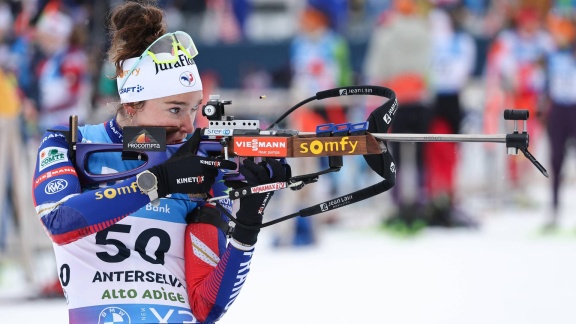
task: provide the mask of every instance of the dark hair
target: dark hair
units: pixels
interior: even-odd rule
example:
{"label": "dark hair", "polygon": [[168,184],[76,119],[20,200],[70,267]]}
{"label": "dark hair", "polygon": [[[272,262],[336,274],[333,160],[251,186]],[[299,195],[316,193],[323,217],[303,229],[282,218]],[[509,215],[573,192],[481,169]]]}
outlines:
{"label": "dark hair", "polygon": [[110,27],[111,45],[108,54],[109,60],[115,64],[116,70],[116,76],[121,75],[122,71],[122,62],[133,57],[138,57],[154,41],[160,36],[166,33],[166,26],[163,20],[163,11],[151,2],[149,3],[134,2],[130,1],[118,6],[113,9],[110,16]]}

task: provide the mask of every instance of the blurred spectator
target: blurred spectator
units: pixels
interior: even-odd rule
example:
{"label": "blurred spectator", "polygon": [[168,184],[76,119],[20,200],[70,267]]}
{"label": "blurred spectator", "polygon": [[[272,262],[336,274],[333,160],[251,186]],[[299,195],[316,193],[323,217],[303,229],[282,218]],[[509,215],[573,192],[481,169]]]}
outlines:
{"label": "blurred spectator", "polygon": [[328,22],[328,27],[333,31],[341,35],[345,33],[345,29],[347,24],[348,16],[348,0],[308,0],[309,5],[323,12],[327,18]]}
{"label": "blurred spectator", "polygon": [[38,80],[35,75],[34,69],[40,62],[43,58],[39,50],[34,41],[34,29],[31,23],[36,12],[36,8],[32,2],[24,2],[19,13],[16,17],[14,27],[12,31],[12,40],[10,46],[10,55],[8,60],[4,62],[16,77],[18,86],[22,94],[22,111],[26,127],[25,134],[27,138],[40,136],[36,123],[37,109],[39,98]]}
{"label": "blurred spectator", "polygon": [[0,169],[2,176],[0,179],[0,206],[1,210],[7,210],[6,216],[4,213],[0,216],[0,250],[4,249],[6,245],[6,239],[9,232],[7,228],[12,218],[11,212],[14,208],[11,206],[12,198],[11,190],[13,180],[18,180],[10,177],[13,168],[11,154],[14,148],[10,140],[13,137],[19,135],[18,124],[19,126],[18,118],[20,111],[20,101],[17,92],[17,86],[14,77],[11,72],[7,69],[10,57],[10,51],[7,38],[12,24],[12,16],[9,8],[5,3],[0,3],[0,97],[3,101],[0,105],[0,151],[2,154],[0,157]]}
{"label": "blurred spectator", "polygon": [[[430,90],[427,81],[431,58],[431,34],[428,22],[416,0],[394,0],[391,11],[383,13],[379,24],[374,30],[369,42],[363,69],[364,75],[369,84],[385,86],[395,91],[397,95],[399,106],[392,132],[397,133],[427,133],[430,110],[429,104]],[[398,222],[409,226],[421,224],[423,216],[423,207],[428,203],[428,198],[424,189],[424,172],[423,147],[421,143],[413,144],[391,142],[390,147],[398,164],[398,169],[396,185],[392,192],[398,207],[397,213],[390,219],[389,224]],[[409,172],[410,160],[415,160],[415,171]]]}
{"label": "blurred spectator", "polygon": [[572,144],[576,143],[576,25],[573,15],[562,15],[551,13],[548,18],[548,26],[557,48],[548,57],[546,66],[548,107],[545,117],[549,138],[552,179],[552,209],[544,229],[553,229],[557,227],[560,203],[559,198],[560,188],[562,184],[562,167],[566,156],[567,146],[572,138]]}
{"label": "blurred spectator", "polygon": [[[436,134],[452,134],[459,133],[463,113],[460,101],[460,95],[470,79],[475,65],[476,53],[476,47],[473,37],[464,30],[462,25],[467,13],[463,6],[451,4],[439,7],[431,12],[430,16],[432,35],[432,63],[430,71],[430,84],[434,97],[432,117],[429,128],[429,133]],[[456,192],[455,183],[455,176],[457,169],[459,144],[455,143],[443,142],[432,142],[424,144],[424,158],[426,162],[426,186],[430,196],[431,214],[427,224],[452,227],[473,225],[473,223],[454,209],[454,200]]]}
{"label": "blurred spectator", "polygon": [[[28,128],[27,135],[32,136],[28,140],[37,141],[47,128],[59,124],[67,125],[70,115],[78,115],[81,121],[85,119],[89,110],[89,101],[88,62],[84,40],[84,25],[76,24],[72,17],[60,10],[61,3],[50,1],[42,6],[37,18],[30,21],[36,21],[35,25],[24,28],[12,47],[18,60],[17,73],[24,97],[23,104],[24,115]],[[50,278],[44,278],[45,283],[34,287],[39,293],[39,297],[62,297],[62,291],[57,275],[55,271]],[[75,8],[76,18],[82,20],[84,10]],[[35,13],[37,8],[24,9]],[[31,178],[32,174],[27,172],[26,176]],[[29,171],[31,167],[24,167]],[[30,182],[26,179],[23,183]],[[25,160],[19,163],[25,164]]]}
{"label": "blurred spectator", "polygon": [[71,17],[59,10],[49,10],[44,12],[40,18],[36,27],[36,40],[45,58],[36,68],[35,72],[39,83],[38,124],[41,132],[50,127],[57,124],[67,124],[70,115],[78,115],[81,121],[86,117],[87,109],[86,104],[88,84],[88,63],[86,54],[82,44],[82,30],[80,26],[75,26]]}
{"label": "blurred spectator", "polygon": [[[309,1],[299,17],[300,31],[293,40],[291,46],[291,66],[293,74],[291,82],[291,89],[294,97],[304,99],[314,95],[320,91],[352,84],[352,74],[346,40],[330,27],[335,25],[334,17],[329,9],[330,1]],[[315,131],[317,125],[332,123],[338,124],[346,122],[346,108],[336,101],[332,102],[326,100],[313,106],[304,106],[291,115],[290,128],[306,131]],[[312,222],[321,221],[325,222],[327,217],[334,221],[337,216],[333,214],[312,218],[296,218],[296,233],[290,230],[285,230],[278,240],[277,245],[306,245],[316,242]],[[338,190],[337,178],[325,176],[319,181],[330,181],[327,185],[309,186],[299,191],[300,199],[290,205],[295,206],[297,210],[327,199]],[[295,174],[302,174],[314,172],[328,168],[327,158],[315,158],[313,164],[306,159],[295,159],[291,164]],[[283,226],[295,228],[291,222]]]}
{"label": "blurred spectator", "polygon": [[[243,0],[237,0],[241,3],[235,5],[232,1],[222,0],[207,0],[206,3],[207,6],[201,35],[203,40],[208,43],[220,42],[227,43],[235,43],[241,41],[243,37],[243,31],[241,23],[243,23],[245,19],[245,10],[248,10],[248,3]],[[242,16],[235,16],[238,12]]]}
{"label": "blurred spectator", "polygon": [[510,13],[516,1],[514,0],[462,0],[469,12],[469,15],[464,23],[465,23],[465,28],[471,32],[476,37],[483,39],[492,40],[502,29],[506,27],[509,21]]}
{"label": "blurred spectator", "polygon": [[[551,37],[541,26],[541,20],[536,9],[529,7],[522,7],[514,13],[514,26],[501,32],[491,46],[488,56],[486,70],[486,92],[485,133],[498,133],[503,109],[511,108],[520,109],[526,109],[534,116],[543,94],[544,88],[544,59],[554,46]],[[513,198],[524,205],[530,203],[523,195],[521,181],[522,176],[528,169],[530,162],[522,156],[512,157],[507,158],[509,183],[517,196]],[[537,146],[541,131],[538,122],[532,117],[528,122],[528,130],[530,134],[531,146]]]}
{"label": "blurred spectator", "polygon": [[246,23],[247,19],[251,12],[252,7],[251,0],[237,0],[232,2],[232,10],[237,22],[241,33],[244,38],[246,33],[245,34]]}
{"label": "blurred spectator", "polygon": [[32,284],[36,276],[33,267],[33,250],[32,246],[36,243],[34,230],[38,227],[33,225],[36,219],[34,209],[30,207],[29,196],[29,187],[25,184],[31,181],[30,166],[22,136],[21,124],[21,114],[22,102],[14,70],[14,62],[11,51],[10,36],[13,18],[10,8],[4,3],[0,3],[0,141],[0,208],[3,212],[0,216],[0,256],[11,247],[16,247],[19,261],[28,284]]}
{"label": "blurred spectator", "polygon": [[365,0],[366,9],[366,13],[367,17],[370,21],[374,21],[378,19],[378,15],[379,17],[383,12],[391,9],[392,4],[392,0]]}
{"label": "blurred spectator", "polygon": [[301,96],[313,96],[316,92],[343,85],[350,85],[352,78],[347,43],[345,39],[329,27],[334,24],[325,11],[324,2],[318,1],[311,1],[309,5],[304,9],[299,18],[300,30],[293,40],[291,50],[291,64],[293,73],[292,82],[292,89]]}

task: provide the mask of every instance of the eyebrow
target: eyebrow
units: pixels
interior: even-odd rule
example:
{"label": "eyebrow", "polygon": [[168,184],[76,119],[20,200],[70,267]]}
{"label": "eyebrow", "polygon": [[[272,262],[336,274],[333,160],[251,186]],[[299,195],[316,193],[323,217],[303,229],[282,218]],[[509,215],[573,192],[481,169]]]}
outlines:
{"label": "eyebrow", "polygon": [[190,104],[188,102],[178,101],[168,101],[164,103],[166,104],[181,105],[186,105]]}

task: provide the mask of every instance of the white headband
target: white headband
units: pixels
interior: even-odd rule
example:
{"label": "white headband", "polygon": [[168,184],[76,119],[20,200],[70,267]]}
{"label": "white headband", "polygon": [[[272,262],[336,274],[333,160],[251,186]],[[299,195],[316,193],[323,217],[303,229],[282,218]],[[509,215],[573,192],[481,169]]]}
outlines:
{"label": "white headband", "polygon": [[[123,69],[122,74],[118,76],[117,81],[118,92],[122,103],[136,102],[165,97],[178,94],[202,90],[202,84],[197,67],[194,61],[181,52],[179,52],[178,60],[174,63],[156,63],[148,54],[141,60],[131,74],[127,75],[132,67],[138,62],[139,57],[126,60],[122,64]],[[126,78],[128,79],[121,90],[120,87]]]}

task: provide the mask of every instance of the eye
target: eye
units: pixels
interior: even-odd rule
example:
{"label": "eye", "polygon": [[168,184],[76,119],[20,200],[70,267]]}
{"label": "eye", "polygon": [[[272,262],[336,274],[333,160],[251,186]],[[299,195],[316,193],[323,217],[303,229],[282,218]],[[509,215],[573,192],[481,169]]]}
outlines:
{"label": "eye", "polygon": [[183,110],[179,107],[173,107],[175,108],[170,108],[169,111],[174,114],[178,114]]}

